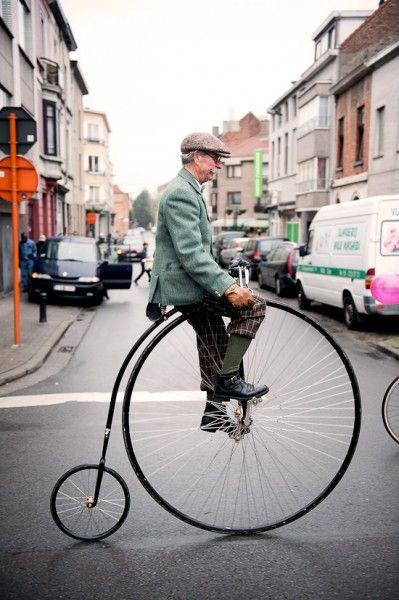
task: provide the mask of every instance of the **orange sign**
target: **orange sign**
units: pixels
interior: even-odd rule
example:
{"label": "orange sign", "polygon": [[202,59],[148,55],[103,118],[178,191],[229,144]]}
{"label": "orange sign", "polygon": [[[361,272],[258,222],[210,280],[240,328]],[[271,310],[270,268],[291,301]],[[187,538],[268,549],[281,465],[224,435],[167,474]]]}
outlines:
{"label": "orange sign", "polygon": [[96,223],[96,213],[95,213],[90,212],[86,214],[86,222],[88,225],[92,225]]}
{"label": "orange sign", "polygon": [[[16,158],[16,200],[19,202],[29,200],[37,191],[39,180],[38,174],[32,162],[25,158],[18,155]],[[4,200],[9,201],[13,201],[12,171],[11,156],[7,156],[0,160],[0,197]]]}

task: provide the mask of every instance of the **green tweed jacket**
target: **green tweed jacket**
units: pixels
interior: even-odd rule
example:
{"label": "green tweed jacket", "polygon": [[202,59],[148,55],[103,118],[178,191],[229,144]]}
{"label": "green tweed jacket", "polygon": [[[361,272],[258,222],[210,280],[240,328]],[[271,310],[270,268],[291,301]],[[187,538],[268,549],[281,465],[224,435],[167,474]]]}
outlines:
{"label": "green tweed jacket", "polygon": [[211,246],[212,236],[206,206],[195,178],[183,167],[175,178],[167,187],[161,199],[158,215],[155,252],[149,294],[149,301],[167,305],[185,305],[200,302],[205,295],[221,296],[235,280],[218,266],[212,255]]}

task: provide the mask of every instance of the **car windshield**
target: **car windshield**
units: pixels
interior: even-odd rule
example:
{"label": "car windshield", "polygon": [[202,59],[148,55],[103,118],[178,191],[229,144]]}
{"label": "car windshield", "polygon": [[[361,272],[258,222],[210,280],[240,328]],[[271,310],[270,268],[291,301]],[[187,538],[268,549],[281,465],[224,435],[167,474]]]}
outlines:
{"label": "car windshield", "polygon": [[46,247],[40,256],[45,258],[59,260],[85,262],[95,262],[98,260],[97,247],[91,243],[76,243],[69,241],[55,241],[49,240]]}
{"label": "car windshield", "polygon": [[126,237],[125,239],[124,237],[123,244],[126,245],[141,245],[142,243],[141,238],[137,237]]}

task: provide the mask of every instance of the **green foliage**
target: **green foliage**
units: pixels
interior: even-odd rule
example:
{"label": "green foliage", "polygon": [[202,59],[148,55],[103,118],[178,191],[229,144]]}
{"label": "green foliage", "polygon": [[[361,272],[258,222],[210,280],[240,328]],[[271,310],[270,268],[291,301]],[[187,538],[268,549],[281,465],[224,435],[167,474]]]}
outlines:
{"label": "green foliage", "polygon": [[150,223],[154,222],[152,207],[152,204],[149,192],[147,190],[143,190],[135,199],[133,203],[134,216],[139,226],[147,228]]}

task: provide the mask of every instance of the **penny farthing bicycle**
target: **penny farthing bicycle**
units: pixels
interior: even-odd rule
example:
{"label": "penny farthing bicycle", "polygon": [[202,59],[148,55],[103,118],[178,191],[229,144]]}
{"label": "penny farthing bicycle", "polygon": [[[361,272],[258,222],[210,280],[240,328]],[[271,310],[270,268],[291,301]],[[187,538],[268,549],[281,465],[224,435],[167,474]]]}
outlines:
{"label": "penny farthing bicycle", "polygon": [[389,385],[384,395],[382,406],[382,416],[384,425],[387,431],[394,441],[395,440],[399,444],[399,377],[396,377]]}
{"label": "penny farthing bicycle", "polygon": [[131,465],[144,487],[159,504],[178,518],[194,526],[220,533],[246,534],[266,531],[294,521],[318,505],[335,487],[348,467],[355,449],[360,429],[360,397],[356,378],[346,355],[332,337],[316,321],[288,306],[267,300],[266,316],[244,359],[244,375],[248,381],[267,383],[271,391],[263,398],[243,402],[232,400],[226,403],[227,417],[235,422],[234,431],[209,432],[200,428],[206,397],[202,391],[195,332],[188,322],[189,314],[182,315],[175,309],[163,312],[161,317],[149,327],[133,346],[122,365],[113,387],[99,464],[83,464],[70,469],[56,483],[51,496],[51,513],[58,527],[66,534],[80,540],[99,540],[114,533],[123,523],[129,510],[130,500],[127,485],[118,473],[104,465],[118,390],[125,372],[131,369],[124,395],[122,413],[124,442]]}

